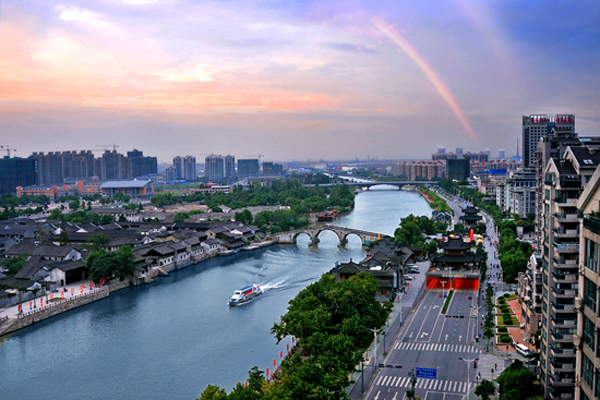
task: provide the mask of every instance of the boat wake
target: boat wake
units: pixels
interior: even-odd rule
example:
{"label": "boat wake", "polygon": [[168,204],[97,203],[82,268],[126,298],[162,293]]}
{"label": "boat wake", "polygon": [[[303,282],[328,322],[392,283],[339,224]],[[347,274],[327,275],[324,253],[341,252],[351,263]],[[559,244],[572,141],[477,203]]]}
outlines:
{"label": "boat wake", "polygon": [[275,289],[279,289],[288,286],[288,282],[290,278],[291,277],[281,277],[283,278],[278,278],[265,283],[259,285],[263,292],[264,292]]}

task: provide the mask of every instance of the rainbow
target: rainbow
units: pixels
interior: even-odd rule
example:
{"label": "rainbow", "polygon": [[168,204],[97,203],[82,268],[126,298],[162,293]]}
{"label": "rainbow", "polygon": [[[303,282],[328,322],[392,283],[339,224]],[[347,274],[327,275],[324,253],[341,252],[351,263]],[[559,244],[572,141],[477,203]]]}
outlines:
{"label": "rainbow", "polygon": [[403,49],[425,74],[432,84],[449,106],[465,129],[468,135],[473,141],[477,141],[475,134],[469,122],[452,94],[448,88],[421,55],[401,36],[390,26],[384,22],[376,18],[372,18],[374,25],[382,32]]}

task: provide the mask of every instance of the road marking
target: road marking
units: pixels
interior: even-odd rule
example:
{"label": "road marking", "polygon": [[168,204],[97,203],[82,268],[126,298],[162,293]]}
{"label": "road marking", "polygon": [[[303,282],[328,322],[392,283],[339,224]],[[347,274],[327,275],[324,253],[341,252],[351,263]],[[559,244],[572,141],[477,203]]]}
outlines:
{"label": "road marking", "polygon": [[462,339],[462,335],[459,335],[459,343]]}
{"label": "road marking", "polygon": [[398,379],[401,377],[393,377],[393,378],[390,383],[390,386],[394,386],[394,384],[397,378]]}
{"label": "road marking", "polygon": [[448,336],[450,335],[446,334],[445,337],[445,339],[443,340],[447,341],[448,340]]}
{"label": "road marking", "polygon": [[378,400],[379,398],[379,396],[381,392],[382,391],[378,391],[378,392],[374,398],[374,400]]}

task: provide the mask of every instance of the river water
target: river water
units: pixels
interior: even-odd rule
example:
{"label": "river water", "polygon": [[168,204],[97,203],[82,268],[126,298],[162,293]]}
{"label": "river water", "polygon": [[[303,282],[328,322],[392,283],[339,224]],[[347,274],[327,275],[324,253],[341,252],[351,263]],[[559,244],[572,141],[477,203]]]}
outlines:
{"label": "river water", "polygon": [[[112,294],[109,298],[47,320],[19,331],[0,342],[0,399],[105,399],[109,398],[157,400],[170,399],[193,400],[211,383],[229,390],[237,383],[245,381],[249,369],[256,365],[263,370],[272,369],[274,360],[279,361],[280,352],[286,350],[289,340],[276,345],[270,329],[286,311],[288,302],[301,290],[339,262],[362,259],[365,255],[358,237],[352,234],[346,247],[339,247],[337,236],[331,232],[322,232],[318,246],[309,247],[307,235],[300,235],[297,245],[280,245],[227,257],[221,257],[177,271],[153,284],[124,290]],[[401,218],[409,214],[430,215],[431,211],[425,201],[415,192],[376,189],[358,194],[354,210],[333,224],[392,235]],[[242,306],[230,308],[225,304],[234,290],[251,283],[260,284],[265,291],[264,295]]]}

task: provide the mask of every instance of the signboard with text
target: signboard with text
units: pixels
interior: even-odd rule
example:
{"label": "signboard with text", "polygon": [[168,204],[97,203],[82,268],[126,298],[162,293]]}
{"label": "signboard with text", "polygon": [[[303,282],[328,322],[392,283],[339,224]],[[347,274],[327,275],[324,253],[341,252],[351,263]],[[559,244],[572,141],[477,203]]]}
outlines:
{"label": "signboard with text", "polygon": [[437,379],[437,369],[433,368],[424,368],[416,367],[416,377],[418,378]]}

